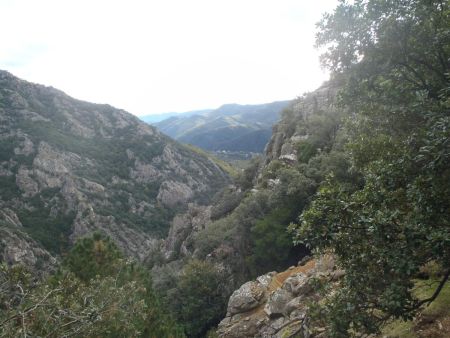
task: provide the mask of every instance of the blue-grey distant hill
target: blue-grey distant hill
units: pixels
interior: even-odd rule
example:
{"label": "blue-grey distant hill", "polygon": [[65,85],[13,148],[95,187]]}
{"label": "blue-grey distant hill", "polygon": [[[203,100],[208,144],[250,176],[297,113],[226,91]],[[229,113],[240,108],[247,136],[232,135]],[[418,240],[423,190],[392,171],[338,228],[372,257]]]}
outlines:
{"label": "blue-grey distant hill", "polygon": [[270,137],[271,133],[272,127],[279,119],[282,110],[287,107],[290,101],[277,101],[271,103],[255,105],[226,104],[214,110],[191,112],[173,115],[166,119],[152,124],[164,133],[182,142],[191,144],[210,151],[229,151],[262,152]]}
{"label": "blue-grey distant hill", "polygon": [[138,117],[143,121],[152,124],[162,121],[174,116],[179,117],[187,117],[193,115],[199,114],[203,114],[211,112],[214,109],[206,109],[202,110],[197,110],[185,112],[184,113],[170,112],[152,115],[147,115]]}

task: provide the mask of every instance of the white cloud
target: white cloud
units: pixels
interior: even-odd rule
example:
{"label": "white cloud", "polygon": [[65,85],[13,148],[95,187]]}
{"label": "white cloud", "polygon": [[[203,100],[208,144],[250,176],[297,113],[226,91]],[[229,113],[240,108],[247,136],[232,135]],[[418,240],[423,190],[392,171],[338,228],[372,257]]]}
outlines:
{"label": "white cloud", "polygon": [[310,1],[292,0],[178,0],[142,1],[70,0],[10,1],[0,0],[2,48],[0,52],[0,67],[28,80],[54,86],[75,97],[95,102],[109,103],[138,115],[212,107],[231,102],[246,103],[259,103],[292,98],[319,85],[327,76],[319,69],[318,52],[313,49],[315,26],[323,11],[332,9],[337,0]]}

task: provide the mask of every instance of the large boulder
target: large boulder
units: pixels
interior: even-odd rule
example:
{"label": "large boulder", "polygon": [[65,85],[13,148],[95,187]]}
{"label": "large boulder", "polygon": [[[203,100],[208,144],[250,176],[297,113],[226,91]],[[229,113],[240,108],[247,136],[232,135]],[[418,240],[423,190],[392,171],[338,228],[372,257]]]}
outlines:
{"label": "large boulder", "polygon": [[[303,296],[299,296],[294,298],[287,303],[284,308],[284,312],[286,315],[290,315],[293,313],[294,313],[294,315],[289,317],[298,317],[299,310],[303,308],[305,304],[304,305],[305,300]],[[295,313],[294,312],[295,311],[297,311],[297,313]]]}
{"label": "large boulder", "polygon": [[250,281],[241,286],[238,290],[234,291],[229,300],[227,311],[227,316],[232,316],[232,315],[248,311],[262,304],[265,300],[265,287],[258,282]]}
{"label": "large boulder", "polygon": [[296,296],[301,295],[305,295],[312,291],[312,287],[310,282],[310,278],[304,273],[300,272],[292,275],[287,278],[284,283],[282,287],[287,291]]}
{"label": "large boulder", "polygon": [[[311,327],[309,315],[309,304],[321,301],[322,295],[314,290],[312,280],[319,279],[329,284],[331,290],[338,282],[345,272],[336,268],[333,257],[328,254],[314,259],[302,260],[297,267],[292,267],[279,273],[271,273],[258,277],[256,281],[246,283],[237,291],[233,294],[230,300],[227,317],[219,324],[217,333],[220,338],[252,338],[256,337],[265,338],[313,338],[326,337],[325,327]],[[258,301],[254,293],[261,289],[265,290],[265,295]]]}
{"label": "large boulder", "polygon": [[283,316],[285,312],[285,308],[287,303],[293,298],[293,294],[289,292],[282,288],[279,288],[270,295],[268,300],[264,308],[265,313],[270,317]]}
{"label": "large boulder", "polygon": [[229,319],[223,321],[219,324],[219,328],[218,332],[221,338],[232,338],[255,337],[259,337],[259,332],[263,326],[263,322],[254,320],[248,317],[246,317],[241,320],[231,322],[231,319],[227,317]]}
{"label": "large boulder", "polygon": [[276,274],[275,270],[264,275],[257,277],[257,281],[262,285],[265,287],[269,287],[270,284],[274,275],[276,275]]}

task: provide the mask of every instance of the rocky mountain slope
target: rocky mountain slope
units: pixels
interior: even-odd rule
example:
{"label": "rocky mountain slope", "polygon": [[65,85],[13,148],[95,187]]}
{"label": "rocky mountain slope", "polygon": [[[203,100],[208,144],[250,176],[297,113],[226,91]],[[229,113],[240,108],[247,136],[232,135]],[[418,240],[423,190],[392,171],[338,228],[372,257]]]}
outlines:
{"label": "rocky mountain slope", "polygon": [[75,239],[87,233],[98,230],[107,234],[128,254],[142,259],[168,232],[169,224],[177,210],[182,210],[188,202],[203,203],[229,181],[227,174],[210,159],[175,142],[132,115],[108,105],[92,104],[74,99],[55,89],[23,81],[4,71],[0,71],[0,210],[0,224],[2,233],[0,251],[6,260],[21,261],[29,254],[13,252],[19,250],[26,251],[26,245],[14,245],[18,241],[24,241],[37,248],[33,252],[43,257],[64,252]]}
{"label": "rocky mountain slope", "polygon": [[[313,92],[304,95],[303,97],[292,102],[291,109],[286,110],[279,122],[274,125],[273,131],[264,154],[263,168],[275,160],[280,160],[290,162],[294,162],[298,160],[299,151],[298,144],[312,136],[316,139],[324,136],[325,138],[331,136],[323,135],[312,135],[314,130],[308,129],[305,122],[311,117],[315,118],[326,113],[336,116],[335,99],[339,86],[336,80],[334,84],[326,83]],[[308,141],[317,141],[310,139]]]}
{"label": "rocky mountain slope", "polygon": [[[177,293],[177,280],[182,280],[187,263],[198,260],[210,263],[221,277],[220,288],[223,292],[224,304],[229,303],[228,313],[219,311],[210,319],[215,325],[226,316],[219,328],[219,334],[224,337],[271,337],[286,332],[281,328],[302,330],[303,325],[298,326],[299,317],[282,314],[265,315],[264,306],[272,300],[271,293],[280,287],[291,272],[299,272],[303,267],[297,267],[286,272],[274,273],[261,277],[267,285],[257,285],[258,295],[248,307],[230,310],[234,303],[233,289],[239,294],[251,293],[255,282],[247,282],[271,271],[282,271],[295,264],[309,253],[306,247],[293,245],[291,236],[286,230],[289,224],[296,221],[299,214],[329,172],[341,167],[343,162],[332,150],[339,124],[339,115],[334,103],[338,83],[326,83],[321,88],[294,101],[284,110],[281,120],[273,129],[273,134],[260,161],[255,160],[234,183],[223,190],[212,199],[210,205],[199,207],[191,205],[186,213],[178,215],[173,222],[168,236],[148,262],[152,266],[155,286],[167,295],[168,303],[174,302],[172,295]],[[304,304],[297,302],[298,308],[291,307],[296,314],[305,314]],[[289,294],[286,304],[295,298],[299,301],[300,294]],[[271,278],[276,275],[277,285],[268,288]],[[314,279],[317,271],[306,277]]]}
{"label": "rocky mountain slope", "polygon": [[[281,183],[276,177],[277,173],[270,167],[275,165],[281,169],[299,170],[298,165],[302,160],[301,150],[298,145],[304,142],[314,142],[318,139],[334,137],[336,133],[337,121],[330,121],[333,117],[337,119],[337,113],[334,106],[337,87],[336,83],[331,85],[327,83],[314,92],[307,94],[303,97],[293,101],[284,112],[281,120],[274,125],[272,134],[261,161],[253,171],[248,178],[253,195],[263,192],[276,195]],[[171,231],[167,240],[171,243],[183,241],[189,237],[190,231],[202,232],[199,226],[191,228],[192,219],[201,219],[201,222],[194,222],[202,225],[206,229],[212,222],[228,216],[237,208],[244,197],[244,190],[239,184],[229,187],[226,193],[222,193],[222,197],[212,202],[208,208],[194,208],[183,215],[183,222],[174,222]],[[177,256],[186,254],[186,243],[176,249],[172,245],[167,256]],[[317,135],[316,131],[307,124],[313,121],[317,128],[324,120],[327,125],[320,131],[321,135]],[[217,215],[212,215],[212,210],[216,210]],[[295,182],[286,182],[290,185]]]}
{"label": "rocky mountain slope", "polygon": [[[279,272],[271,271],[237,287],[230,297],[225,318],[219,323],[217,333],[222,338],[253,337],[323,337],[321,328],[310,326],[309,304],[319,301],[322,295],[313,288],[320,280],[330,285],[339,281],[343,274],[335,265],[332,257],[322,257],[308,261],[304,255],[307,250],[300,247],[296,251],[279,243],[281,236],[285,236],[288,243],[292,241],[286,230],[290,222],[295,222],[302,209],[314,194],[318,186],[330,171],[340,175],[340,168],[345,168],[345,162],[335,150],[340,122],[340,112],[334,104],[340,83],[336,80],[324,84],[315,91],[293,101],[289,107],[284,110],[281,120],[273,127],[273,132],[259,165],[254,171],[251,190],[255,199],[259,196],[268,196],[268,211],[258,217],[268,219],[267,227],[257,231],[258,222],[252,224],[248,235],[254,243],[250,251],[263,250],[258,266],[265,262],[267,267],[277,268]],[[300,260],[299,264],[286,268],[289,256]],[[283,213],[276,213],[281,209],[290,212],[294,215],[284,219]],[[284,261],[278,257],[284,257]]]}
{"label": "rocky mountain slope", "polygon": [[281,101],[259,105],[249,105],[227,104],[215,110],[186,116],[175,116],[154,124],[160,130],[164,133],[182,142],[192,144],[206,150],[215,151],[223,150],[234,151],[262,152],[266,144],[270,137],[272,125],[278,121],[281,112],[289,103],[289,101]]}

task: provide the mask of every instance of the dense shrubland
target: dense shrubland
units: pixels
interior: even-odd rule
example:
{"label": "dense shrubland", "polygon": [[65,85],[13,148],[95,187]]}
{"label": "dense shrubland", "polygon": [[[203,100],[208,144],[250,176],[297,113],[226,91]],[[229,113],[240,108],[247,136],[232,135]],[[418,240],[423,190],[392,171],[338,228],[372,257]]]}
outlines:
{"label": "dense shrubland", "polygon": [[2,264],[0,272],[0,337],[73,337],[184,337],[183,331],[168,314],[153,289],[149,271],[135,263],[124,258],[112,241],[97,234],[95,236],[82,239],[77,243],[64,260],[59,270],[43,280],[36,280],[31,273],[22,266],[8,267]]}
{"label": "dense shrubland", "polygon": [[[297,242],[305,243],[319,252],[333,252],[347,273],[341,288],[327,301],[320,314],[325,324],[330,326],[331,335],[338,337],[377,332],[382,324],[392,318],[411,319],[421,307],[435,299],[448,279],[450,271],[450,225],[449,221],[450,199],[450,117],[449,113],[450,65],[450,8],[447,1],[373,1],[342,2],[333,14],[327,15],[322,20],[317,38],[318,45],[327,48],[322,61],[344,82],[340,94],[340,106],[352,113],[344,128],[348,140],[344,147],[353,171],[362,176],[360,181],[347,181],[336,175],[329,175],[307,210],[303,212],[299,224],[292,226]],[[419,299],[414,291],[414,280],[424,266],[432,261],[439,266],[440,277],[434,293],[426,299]]]}

